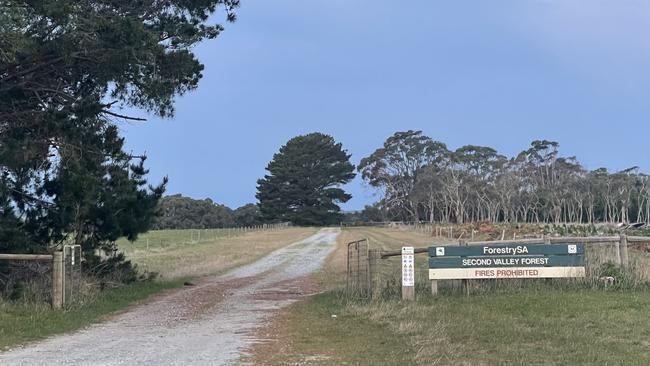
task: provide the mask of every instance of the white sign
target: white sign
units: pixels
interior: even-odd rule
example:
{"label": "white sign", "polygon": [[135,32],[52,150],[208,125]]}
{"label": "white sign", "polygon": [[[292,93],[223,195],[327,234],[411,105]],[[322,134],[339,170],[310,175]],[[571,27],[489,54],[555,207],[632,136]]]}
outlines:
{"label": "white sign", "polygon": [[582,277],[586,277],[585,267],[497,267],[493,268],[442,268],[429,270],[429,278],[432,280],[457,279],[495,279],[518,278],[553,278]]}
{"label": "white sign", "polygon": [[445,256],[445,248],[443,247],[436,247],[436,256]]}
{"label": "white sign", "polygon": [[414,277],[415,272],[414,251],[414,247],[402,247],[402,287],[413,287],[415,282]]}
{"label": "white sign", "polygon": [[577,245],[568,245],[568,253],[571,254],[576,254],[577,252]]}

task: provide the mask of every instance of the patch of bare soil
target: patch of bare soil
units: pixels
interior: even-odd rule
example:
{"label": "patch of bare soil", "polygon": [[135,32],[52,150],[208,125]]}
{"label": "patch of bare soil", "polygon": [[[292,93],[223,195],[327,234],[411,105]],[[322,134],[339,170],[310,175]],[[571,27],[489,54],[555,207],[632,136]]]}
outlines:
{"label": "patch of bare soil", "polygon": [[[255,330],[253,336],[257,342],[246,350],[248,356],[245,362],[254,365],[262,365],[285,364],[288,359],[291,365],[308,365],[314,362],[330,359],[331,355],[309,355],[307,356],[295,354],[292,344],[292,340],[288,326],[291,314],[285,307],[277,310],[268,318],[264,325]],[[304,297],[316,294],[326,290],[325,286],[319,283],[310,277],[305,277],[297,280],[288,282],[285,287],[286,291],[280,292],[273,292],[258,294],[264,298],[289,298],[295,301],[304,299]]]}
{"label": "patch of bare soil", "polygon": [[[270,316],[261,327],[257,328],[253,335],[257,342],[246,350],[246,363],[253,365],[269,365],[282,364],[297,365],[308,365],[329,360],[335,355],[322,354],[318,355],[300,355],[295,353],[292,342],[291,331],[288,326],[292,313],[285,307],[277,310]],[[311,275],[287,282],[283,284],[284,291],[274,291],[257,293],[257,298],[274,299],[289,299],[295,301],[300,301],[307,297],[329,290],[331,284],[320,277],[331,275],[333,271],[338,272],[345,271],[346,250],[345,243],[351,240],[345,233],[340,237],[337,249],[326,260],[326,271],[317,275]]]}

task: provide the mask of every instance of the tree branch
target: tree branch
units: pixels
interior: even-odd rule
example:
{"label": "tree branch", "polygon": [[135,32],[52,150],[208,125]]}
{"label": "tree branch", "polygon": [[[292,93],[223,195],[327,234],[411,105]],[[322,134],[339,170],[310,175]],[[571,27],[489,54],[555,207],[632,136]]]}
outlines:
{"label": "tree branch", "polygon": [[115,113],[104,109],[102,112],[112,116],[128,120],[139,121],[146,121],[146,119],[145,118],[133,117],[128,116]]}

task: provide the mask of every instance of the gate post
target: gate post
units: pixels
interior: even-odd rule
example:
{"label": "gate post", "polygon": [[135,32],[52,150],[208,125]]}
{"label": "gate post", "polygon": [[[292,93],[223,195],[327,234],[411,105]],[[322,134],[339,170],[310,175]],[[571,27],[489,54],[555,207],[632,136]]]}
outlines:
{"label": "gate post", "polygon": [[52,306],[56,309],[60,309],[63,307],[64,297],[64,263],[63,261],[64,257],[63,252],[57,251],[53,253],[52,274]]}
{"label": "gate post", "polygon": [[433,296],[437,296],[438,294],[438,281],[436,280],[431,280],[431,295]]}
{"label": "gate post", "polygon": [[620,237],[620,253],[621,263],[620,263],[622,268],[625,269],[627,268],[629,264],[628,251],[628,244],[627,235],[625,234],[621,234]]}
{"label": "gate post", "polygon": [[622,236],[620,240],[615,242],[615,255],[616,265],[620,267],[621,267],[622,264],[621,247]]}
{"label": "gate post", "polygon": [[[466,296],[470,296],[470,283],[468,279],[464,279],[462,280],[461,281],[461,285],[463,290],[466,294]],[[464,239],[460,239],[459,242],[459,246],[463,246],[467,244],[466,243]]]}
{"label": "gate post", "polygon": [[375,295],[377,288],[377,281],[378,265],[378,261],[381,257],[381,249],[372,249],[368,251],[368,293],[371,299],[375,297]]}

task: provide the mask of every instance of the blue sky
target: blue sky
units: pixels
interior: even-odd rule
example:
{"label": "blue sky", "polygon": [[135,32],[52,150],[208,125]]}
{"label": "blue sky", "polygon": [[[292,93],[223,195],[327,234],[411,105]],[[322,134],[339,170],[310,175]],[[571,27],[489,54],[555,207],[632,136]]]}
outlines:
{"label": "blue sky", "polygon": [[[206,67],[199,89],[177,99],[175,118],[163,120],[149,116],[149,122],[120,124],[130,150],[147,153],[152,182],[166,175],[170,178],[168,194],[179,193],[197,198],[208,197],[232,207],[255,201],[256,180],[265,174],[265,166],[282,144],[295,135],[318,131],[333,135],[351,153],[354,164],[374,151],[395,131],[416,129],[455,148],[468,144],[492,146],[505,155],[515,155],[537,138],[560,141],[562,155],[575,155],[589,170],[603,166],[614,170],[636,165],[650,172],[650,157],[648,151],[650,104],[650,2],[629,0],[560,0],[424,1],[399,2],[355,0],[269,1],[243,0],[236,23],[230,24],[218,39],[201,44],[194,50]],[[357,179],[345,188],[355,196],[343,209],[356,210],[378,199],[373,190]]]}

